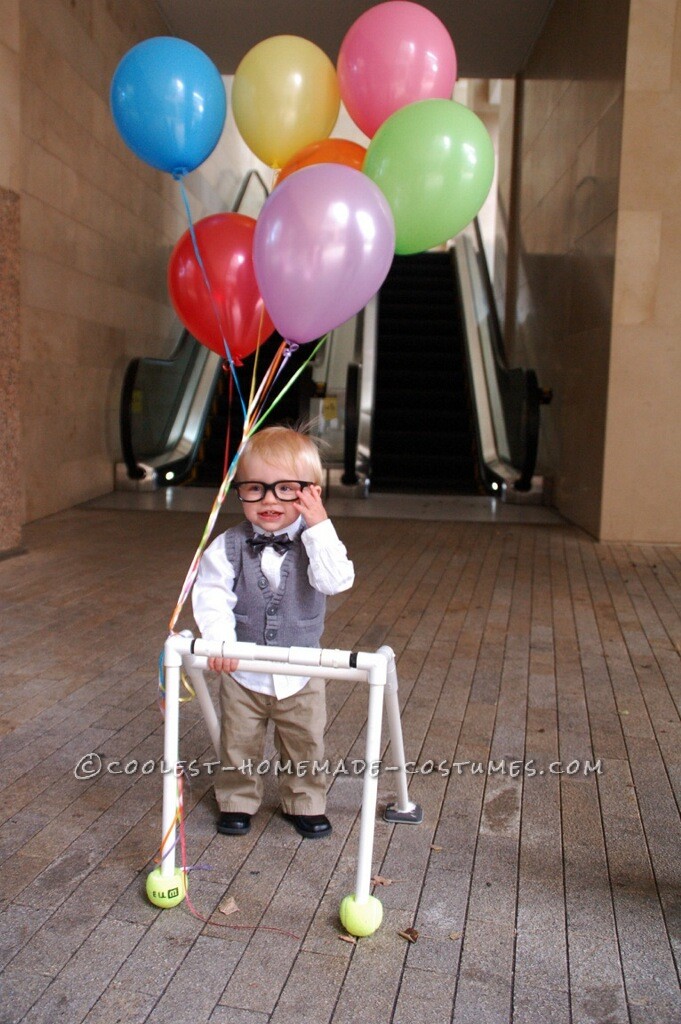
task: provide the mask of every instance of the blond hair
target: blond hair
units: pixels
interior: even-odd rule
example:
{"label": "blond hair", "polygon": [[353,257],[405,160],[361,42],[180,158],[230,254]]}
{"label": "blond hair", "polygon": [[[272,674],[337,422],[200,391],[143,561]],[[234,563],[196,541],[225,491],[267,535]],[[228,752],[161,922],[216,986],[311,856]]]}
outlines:
{"label": "blond hair", "polygon": [[[320,485],[324,484],[324,471],[320,452],[315,439],[301,430],[284,426],[272,426],[257,432],[247,441],[239,460],[240,465],[251,455],[256,456],[271,465],[282,468],[282,472],[289,474],[291,479],[299,479]],[[243,478],[243,474],[237,472],[237,478]]]}

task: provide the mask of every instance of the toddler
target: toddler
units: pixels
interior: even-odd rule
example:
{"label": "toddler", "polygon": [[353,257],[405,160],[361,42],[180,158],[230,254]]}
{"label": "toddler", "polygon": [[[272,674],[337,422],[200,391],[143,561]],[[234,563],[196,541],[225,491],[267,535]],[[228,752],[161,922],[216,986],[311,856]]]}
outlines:
{"label": "toddler", "polygon": [[[292,428],[277,426],[260,430],[249,439],[239,459],[234,487],[246,520],[222,534],[204,551],[192,594],[194,617],[204,639],[231,642],[235,640],[280,647],[321,647],[326,597],[352,587],[355,570],[321,501],[323,472],[319,450],[311,437]],[[318,838],[330,834],[332,826],[325,814],[327,780],[321,771],[312,771],[312,764],[324,761],[325,683],[323,679],[239,671],[237,659],[217,657],[207,661],[210,668],[221,673],[219,697],[221,716],[221,771],[214,787],[219,809],[218,832],[230,835],[246,835],[262,799],[263,779],[256,769],[263,758],[267,723],[272,720],[280,769],[279,782],[283,815],[303,838]]]}

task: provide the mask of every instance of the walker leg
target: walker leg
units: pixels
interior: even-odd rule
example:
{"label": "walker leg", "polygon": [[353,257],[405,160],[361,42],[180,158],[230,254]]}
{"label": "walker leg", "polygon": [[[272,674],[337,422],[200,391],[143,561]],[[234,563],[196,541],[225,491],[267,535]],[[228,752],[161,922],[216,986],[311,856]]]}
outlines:
{"label": "walker leg", "polygon": [[165,692],[163,800],[162,821],[161,873],[165,876],[172,876],[175,869],[175,856],[177,801],[177,766],[179,743],[179,705],[180,669],[174,666],[165,668]]}
{"label": "walker leg", "polygon": [[419,805],[409,800],[407,787],[406,764],[398,696],[398,685],[394,653],[389,648],[383,649],[389,651],[385,697],[391,749],[397,768],[396,780],[398,795],[397,803],[388,804],[384,812],[384,820],[396,823],[412,823],[417,824],[423,822],[423,811]]}
{"label": "walker leg", "polygon": [[178,792],[177,766],[179,742],[179,715],[180,663],[164,665],[165,696],[163,794],[161,864],[148,875],[146,885],[147,894],[151,902],[162,908],[174,907],[183,900],[186,894],[186,879],[184,870],[175,866],[176,827]]}
{"label": "walker leg", "polygon": [[183,666],[191,681],[192,686],[197,696],[210,738],[217,757],[220,758],[220,725],[213,701],[207,687],[203,668],[207,665],[207,659],[187,654],[183,659]]}
{"label": "walker leg", "polygon": [[369,706],[368,710],[365,767],[361,813],[355,893],[344,897],[339,908],[340,920],[347,931],[356,936],[369,936],[381,925],[383,910],[380,900],[369,893],[370,885],[378,785],[383,697],[385,682],[385,663],[381,662],[380,668],[372,669],[369,678]]}
{"label": "walker leg", "polygon": [[378,787],[378,769],[380,758],[381,726],[384,685],[370,681],[366,745],[366,763],[364,775],[355,895],[356,902],[360,904],[365,903],[369,896]]}

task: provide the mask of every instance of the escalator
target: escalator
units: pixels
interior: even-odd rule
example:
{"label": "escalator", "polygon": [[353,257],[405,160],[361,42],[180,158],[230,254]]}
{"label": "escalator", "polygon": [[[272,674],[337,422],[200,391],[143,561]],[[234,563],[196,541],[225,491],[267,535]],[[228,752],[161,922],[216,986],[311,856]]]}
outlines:
{"label": "escalator", "polygon": [[166,359],[142,357],[133,360],[128,364],[122,386],[120,406],[120,433],[123,462],[116,465],[116,486],[120,489],[152,489],[160,485],[171,485],[183,481],[191,474],[197,455],[212,397],[221,373],[221,360],[218,355],[199,343],[186,329],[182,333],[174,351]]}
{"label": "escalator", "polygon": [[428,252],[410,256],[396,256],[379,296],[373,429],[371,452],[371,489],[375,491],[427,491],[433,493],[474,494],[481,490],[476,474],[475,438],[469,394],[460,299],[456,293],[450,253]]}
{"label": "escalator", "polygon": [[[127,367],[121,397],[121,445],[124,462],[116,471],[118,487],[134,486],[138,489],[183,485],[203,487],[219,487],[224,477],[225,458],[231,461],[242,438],[244,418],[242,404],[229,367],[213,352],[185,331],[176,349],[168,359],[135,359]],[[297,371],[306,355],[302,348],[290,356],[277,393],[281,393],[272,422],[292,424],[307,421],[312,390],[311,370],[304,370],[292,388],[283,394],[283,386]],[[257,362],[253,353],[235,371],[241,396],[248,401],[254,373],[257,387],[282,342],[281,336],[275,333],[259,347]]]}
{"label": "escalator", "polygon": [[[331,338],[322,351],[335,366],[336,392],[327,392],[325,380],[306,371],[277,406],[270,422],[307,421],[311,396],[339,411],[330,425],[345,438],[342,483],[355,496],[377,491],[494,495],[507,498],[533,489],[541,407],[552,395],[539,387],[534,371],[507,365],[479,231],[476,223],[457,237],[454,250],[396,258],[380,292],[355,319],[351,344]],[[229,423],[229,459],[241,438],[243,418],[241,407],[220,358],[185,332],[169,359],[137,359],[127,367],[121,400],[121,441],[124,463],[116,467],[116,486],[141,489],[186,483],[216,488],[222,482]],[[258,362],[263,372],[282,340],[276,334],[261,346]],[[238,372],[242,394],[248,396],[253,370],[252,356]],[[293,355],[285,376],[287,381],[304,359],[303,348]],[[338,388],[338,365],[347,366],[347,383]]]}
{"label": "escalator", "polygon": [[551,391],[540,387],[534,370],[508,366],[479,226],[476,220],[457,237],[452,250],[397,257],[381,290],[362,312],[362,340],[356,363],[350,368],[357,383],[348,406],[356,410],[356,425],[347,427],[346,436],[356,440],[355,451],[346,451],[344,481],[362,481],[365,493],[375,491],[486,494],[507,500],[527,500],[524,495],[542,496],[543,478],[535,475],[541,406],[551,401]]}

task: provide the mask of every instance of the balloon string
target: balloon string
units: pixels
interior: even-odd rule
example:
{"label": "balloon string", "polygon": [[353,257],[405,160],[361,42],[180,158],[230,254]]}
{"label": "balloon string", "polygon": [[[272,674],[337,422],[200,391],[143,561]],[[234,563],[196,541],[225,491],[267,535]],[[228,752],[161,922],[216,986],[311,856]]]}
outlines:
{"label": "balloon string", "polygon": [[215,499],[199,545],[196,551],[184,581],[178,601],[169,624],[169,631],[172,633],[193,584],[198,568],[201,555],[211,535],[221,506],[225,499],[236,471],[236,465],[248,435],[244,432],[240,446],[220,487]]}
{"label": "balloon string", "polygon": [[[329,339],[329,332],[319,340],[319,341],[309,356],[287,383],[276,398],[261,417],[257,421],[253,429],[257,430],[261,424],[270,414],[295,382],[300,376],[322,346]],[[285,345],[290,344],[286,341]],[[292,354],[289,351],[288,355]]]}
{"label": "balloon string", "polygon": [[251,408],[253,401],[255,390],[255,384],[260,352],[260,347],[264,326],[265,308],[264,303],[261,303],[260,316],[258,330],[258,339],[254,355],[254,361],[250,387],[249,402],[249,409]]}
{"label": "balloon string", "polygon": [[232,427],[231,416],[231,409],[233,397],[233,385],[234,379],[230,374],[229,383],[228,401],[227,412],[227,424],[224,455],[223,468],[222,474],[224,478],[227,474],[229,466],[229,454],[231,439],[231,431]]}
{"label": "balloon string", "polygon": [[[201,914],[191,900],[188,889],[188,874],[191,869],[188,865],[187,859],[185,820],[185,814],[182,776],[178,776],[177,810],[176,814],[177,830],[179,834],[179,844],[181,867],[184,885],[184,901],[191,915],[202,922],[215,927],[253,931],[257,930],[271,932],[286,936],[299,941],[299,936],[285,929],[271,926],[220,922]],[[176,841],[172,849],[179,845]]]}
{"label": "balloon string", "polygon": [[[235,475],[239,457],[247,441],[255,428],[253,424],[264,401],[263,386],[268,381],[266,377],[255,396],[246,417],[241,441],[214,500],[202,537],[193,558],[182,587],[179,598],[169,624],[169,632],[173,632],[196,576],[201,556],[212,533],[221,507],[226,497]],[[281,348],[276,355],[274,361],[281,359]]]}
{"label": "balloon string", "polygon": [[[259,321],[253,367],[251,378],[248,409],[253,409],[256,376],[264,323],[265,309],[264,304],[261,303],[260,317]],[[226,436],[223,469],[223,478],[227,476],[229,461],[229,454],[231,439],[231,431],[232,425],[230,413],[233,396],[233,387],[234,377],[230,376],[228,403],[227,429]],[[246,420],[246,411],[244,415]]]}
{"label": "balloon string", "polygon": [[220,510],[236,473],[239,458],[250,436],[256,431],[301,374],[328,338],[328,333],[319,341],[310,355],[292,377],[266,411],[262,414],[262,409],[273,384],[277,378],[283,361],[287,361],[292,351],[290,342],[283,341],[254,396],[251,401],[245,419],[242,437],[240,443],[214,501],[202,536],[187,573],[175,608],[169,623],[169,633],[173,632],[197,574],[201,556],[211,536]]}
{"label": "balloon string", "polygon": [[283,347],[283,357],[281,363],[274,376],[271,386],[273,386],[280,375],[291,356],[299,347],[296,343],[292,343],[284,340]]}
{"label": "balloon string", "polygon": [[200,269],[218,327],[231,373],[234,380],[241,404],[244,417],[246,416],[246,405],[243,398],[236,373],[236,367],[226,338],[218,308],[214,299],[206,269],[201,255],[193,222],[188,198],[183,180],[180,176],[178,180],[180,185],[181,193],[186,213],[195,256]]}

